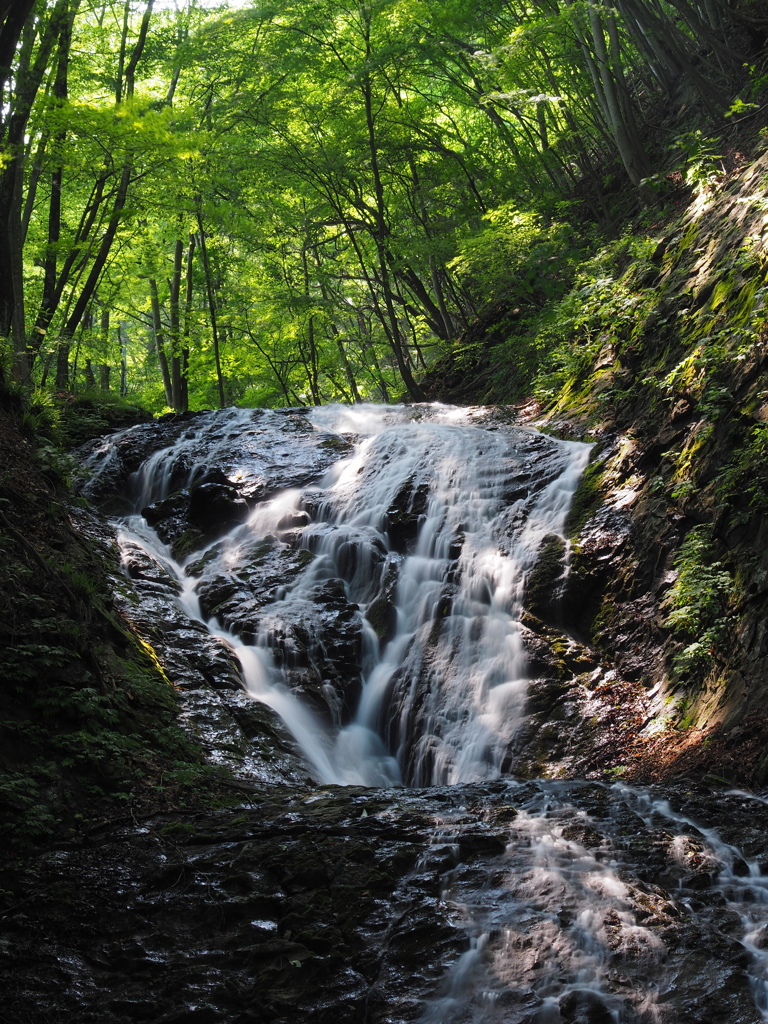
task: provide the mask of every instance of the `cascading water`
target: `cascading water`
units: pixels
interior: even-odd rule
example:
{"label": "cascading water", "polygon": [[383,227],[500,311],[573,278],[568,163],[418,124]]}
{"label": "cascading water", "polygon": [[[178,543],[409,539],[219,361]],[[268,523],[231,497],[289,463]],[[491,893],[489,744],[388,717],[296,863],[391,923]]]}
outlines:
{"label": "cascading water", "polygon": [[[324,407],[307,414],[312,427],[332,436],[356,437],[353,454],[333,465],[312,488],[290,488],[257,506],[246,523],[179,564],[138,517],[126,521],[121,536],[141,542],[181,583],[180,601],[191,617],[208,620],[209,628],[230,643],[241,662],[247,692],[279,711],[323,782],[374,785],[403,782],[413,785],[453,784],[497,777],[523,718],[526,693],[526,658],[520,627],[524,583],[545,535],[562,535],[569,505],[589,455],[589,445],[556,440],[521,428],[483,429],[466,410],[436,406],[412,408]],[[291,693],[284,637],[297,627],[316,635],[318,617],[324,615],[317,590],[336,580],[359,629],[361,691],[350,719],[325,722]],[[237,630],[201,611],[198,593],[210,576],[231,573],[248,560],[255,544],[279,535],[285,522],[301,524],[290,540],[313,557],[300,574],[261,608],[251,642],[245,644]],[[166,497],[172,486],[189,484],[214,457],[217,442],[248,432],[252,414],[233,411],[224,425],[215,417],[170,448],[153,455],[128,484],[137,509]],[[370,620],[376,612],[390,619],[380,639]],[[254,469],[243,463],[229,477],[241,479]],[[333,687],[325,685],[329,706],[334,709]],[[188,574],[202,564],[202,577]]]}
{"label": "cascading water", "polygon": [[[387,408],[365,407],[316,409],[301,415],[231,410],[199,417],[174,444],[150,456],[127,482],[135,513],[121,521],[120,534],[127,566],[139,553],[157,569],[143,575],[148,594],[170,593],[203,637],[203,625],[238,658],[247,693],[281,715],[320,782],[383,787],[383,798],[430,819],[430,842],[404,885],[428,890],[438,878],[442,901],[435,913],[465,937],[464,951],[421,988],[423,1004],[364,1019],[445,1024],[753,1024],[768,1020],[768,877],[756,841],[748,852],[698,822],[703,808],[677,812],[664,797],[628,786],[581,782],[515,782],[505,769],[525,722],[529,670],[521,621],[526,581],[545,539],[560,536],[590,448],[509,425],[498,415],[441,407]],[[149,501],[176,507],[171,491],[223,475],[250,499],[251,512],[214,541],[199,533],[192,553],[180,559],[137,512]],[[764,813],[765,800],[738,793],[719,798]],[[109,444],[94,458],[94,486],[113,458]],[[166,539],[178,548],[185,535],[166,527]],[[406,792],[392,785],[449,787]],[[383,952],[380,970],[385,979],[389,952]],[[403,917],[393,912],[394,935]],[[385,830],[393,812],[382,811]]]}

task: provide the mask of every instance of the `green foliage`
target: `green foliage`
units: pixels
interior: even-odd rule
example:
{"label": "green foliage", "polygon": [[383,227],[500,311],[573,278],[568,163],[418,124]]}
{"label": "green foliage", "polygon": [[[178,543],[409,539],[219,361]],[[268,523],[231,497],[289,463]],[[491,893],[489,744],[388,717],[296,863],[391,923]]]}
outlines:
{"label": "green foliage", "polygon": [[728,463],[720,472],[717,479],[717,496],[720,501],[728,505],[734,521],[742,523],[755,513],[768,514],[768,424],[760,422],[748,428],[741,443],[737,445]]}
{"label": "green foliage", "polygon": [[619,267],[636,257],[641,260],[648,255],[649,239],[642,237],[627,237],[603,249],[580,265],[573,287],[560,301],[548,304],[536,325],[539,368],[534,388],[537,399],[549,404],[559,396],[568,395],[588,377],[603,347],[629,348],[639,332],[645,315],[654,298],[634,283],[634,275],[622,275]]}
{"label": "green foliage", "polygon": [[732,573],[716,557],[713,541],[707,528],[702,526],[693,528],[684,540],[674,560],[678,575],[663,604],[666,611],[665,625],[684,646],[673,658],[673,668],[677,676],[690,679],[698,676],[711,664],[726,636],[728,603],[734,589]]}
{"label": "green foliage", "polygon": [[712,192],[717,186],[723,175],[721,156],[718,151],[722,146],[721,140],[708,137],[700,128],[680,134],[673,144],[681,163],[681,169],[686,183],[700,193],[705,194]]}
{"label": "green foliage", "polygon": [[458,244],[458,254],[447,266],[486,303],[502,302],[540,305],[560,294],[569,283],[576,259],[583,251],[583,240],[578,247],[572,230],[567,224],[555,223],[545,227],[541,217],[531,212],[522,212],[512,203],[486,213],[483,218],[487,226],[461,239]]}
{"label": "green foliage", "polygon": [[53,766],[40,763],[30,771],[4,771],[0,779],[0,840],[6,847],[21,851],[27,847],[45,840],[54,834],[59,823],[57,817],[44,793],[45,788],[50,786],[56,779],[56,772]]}
{"label": "green foliage", "polygon": [[71,476],[75,463],[74,458],[61,450],[58,446],[44,442],[38,444],[35,451],[35,456],[43,472],[48,474],[55,478],[67,488],[71,481]]}
{"label": "green foliage", "polygon": [[[80,4],[75,21],[66,99],[41,89],[26,124],[24,281],[28,338],[40,348],[32,375],[44,390],[116,394],[155,413],[233,402],[249,405],[293,405],[419,395],[418,377],[450,351],[479,312],[497,303],[521,309],[520,322],[499,354],[504,367],[524,363],[526,384],[535,362],[543,357],[542,395],[579,378],[591,352],[589,339],[579,339],[575,364],[559,346],[569,318],[577,334],[599,335],[595,319],[566,304],[547,325],[529,324],[530,314],[563,295],[572,281],[592,221],[612,231],[615,211],[638,205],[636,192],[615,190],[622,166],[639,165],[646,183],[665,180],[659,153],[643,151],[641,110],[654,110],[663,93],[648,94],[649,84],[670,71],[650,66],[646,27],[611,8],[548,4],[487,4],[471,11],[454,1],[401,0],[358,6],[336,0],[288,1],[276,6],[155,5],[134,81],[126,81],[126,56],[138,39],[140,11],[128,5],[125,24]],[[698,188],[712,185],[717,146],[690,120],[675,147],[685,175]],[[585,64],[585,52],[603,45],[609,18],[618,34],[603,74],[623,97],[613,113]],[[668,48],[696,46],[698,24],[663,4],[653,17],[670,25]],[[752,92],[738,69],[729,85],[730,115],[741,115],[756,94],[762,69],[751,67]],[[709,38],[692,89],[704,94]],[[585,269],[580,291],[610,276]],[[676,74],[691,61],[680,52],[673,59]],[[627,83],[643,82],[642,103]],[[173,382],[178,368],[189,392]],[[542,325],[543,349],[533,342]]]}

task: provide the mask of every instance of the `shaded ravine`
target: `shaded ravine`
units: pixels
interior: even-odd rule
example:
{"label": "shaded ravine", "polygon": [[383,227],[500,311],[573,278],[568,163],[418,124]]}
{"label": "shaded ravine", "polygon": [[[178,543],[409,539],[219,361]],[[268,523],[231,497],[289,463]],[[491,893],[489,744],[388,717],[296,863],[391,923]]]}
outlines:
{"label": "shaded ravine", "polygon": [[[165,1023],[443,1024],[756,1024],[767,1019],[768,802],[754,793],[643,789],[591,781],[517,780],[507,775],[526,732],[529,663],[520,619],[525,577],[544,538],[564,533],[564,517],[589,449],[511,426],[500,413],[438,408],[408,410],[324,409],[306,413],[210,413],[185,425],[182,443],[153,450],[149,428],[105,442],[93,460],[127,494],[111,506],[126,513],[152,497],[147,520],[128,517],[121,525],[124,563],[137,591],[123,605],[157,647],[192,727],[208,742],[212,756],[255,784],[240,807],[208,813],[175,812],[98,831],[42,856],[3,919],[8,931],[0,946],[0,979],[9,994],[7,1020]],[[230,523],[211,523],[196,484]],[[92,497],[111,502],[104,476],[92,474]],[[148,452],[137,464],[128,449],[135,441]],[[238,689],[239,674],[255,701]]]}

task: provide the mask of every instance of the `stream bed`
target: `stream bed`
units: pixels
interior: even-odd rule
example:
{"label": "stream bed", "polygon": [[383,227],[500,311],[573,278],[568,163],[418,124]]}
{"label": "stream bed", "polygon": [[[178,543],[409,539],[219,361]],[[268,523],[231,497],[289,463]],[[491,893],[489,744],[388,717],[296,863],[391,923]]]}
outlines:
{"label": "stream bed", "polygon": [[[209,813],[175,812],[105,826],[42,856],[3,921],[0,961],[8,1024],[27,1021],[176,1024],[243,1023],[424,1024],[754,1024],[768,1019],[768,804],[759,794],[678,784],[663,791],[578,775],[595,687],[612,673],[599,656],[558,622],[570,571],[569,511],[591,447],[518,426],[506,410],[362,407],[303,410],[226,410],[129,428],[84,450],[85,494],[111,516],[125,576],[115,584],[123,612],[153,647],[179,695],[181,716],[213,762],[229,769],[242,788],[240,806]],[[531,614],[530,587],[546,550],[548,625]]]}

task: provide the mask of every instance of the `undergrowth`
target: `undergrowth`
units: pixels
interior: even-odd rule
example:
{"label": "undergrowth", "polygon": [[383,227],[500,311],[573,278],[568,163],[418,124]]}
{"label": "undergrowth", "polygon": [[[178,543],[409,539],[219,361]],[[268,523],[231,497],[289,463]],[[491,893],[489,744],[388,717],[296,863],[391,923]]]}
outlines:
{"label": "undergrowth", "polygon": [[662,606],[666,612],[665,625],[681,645],[672,658],[673,675],[688,682],[699,679],[721,650],[727,636],[729,602],[734,592],[733,575],[717,557],[708,527],[700,526],[692,529],[681,545],[674,559],[674,565],[678,575]]}

